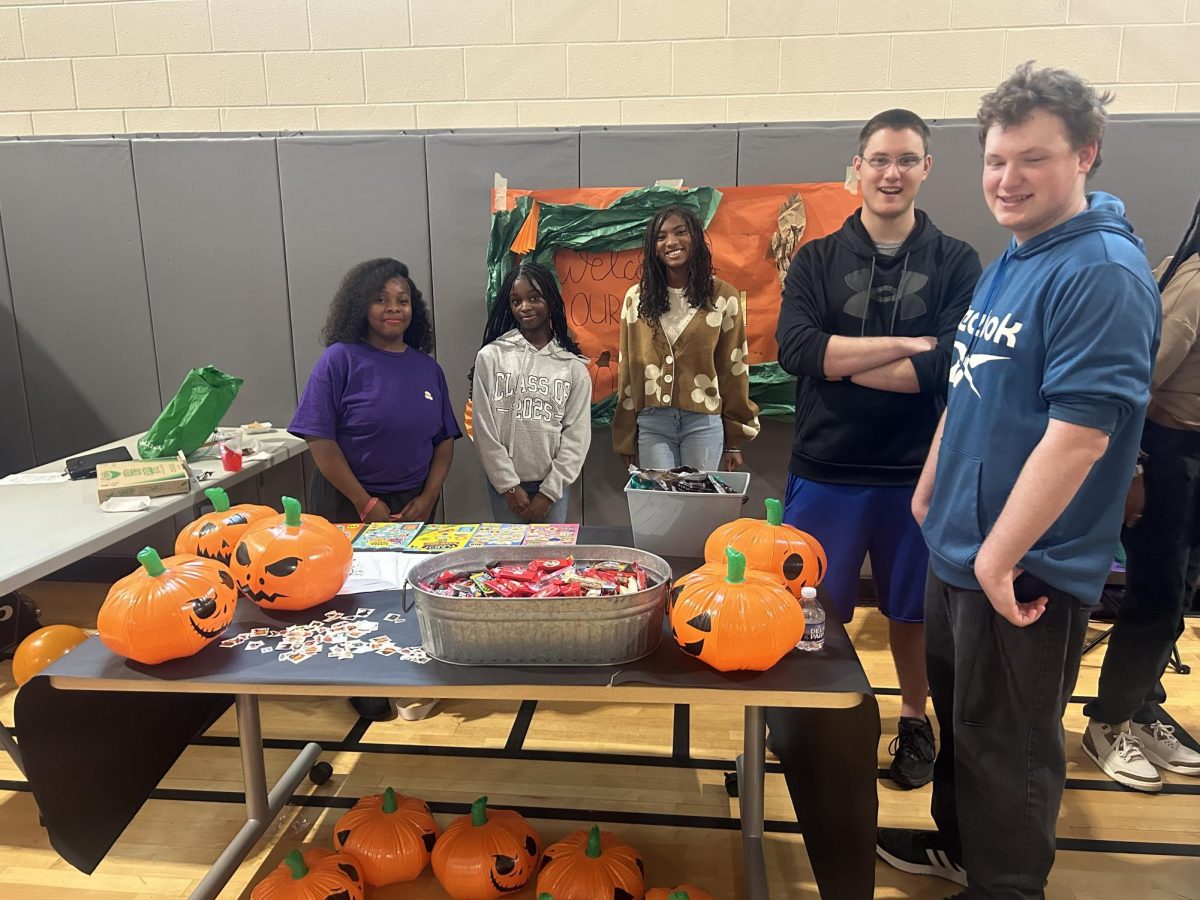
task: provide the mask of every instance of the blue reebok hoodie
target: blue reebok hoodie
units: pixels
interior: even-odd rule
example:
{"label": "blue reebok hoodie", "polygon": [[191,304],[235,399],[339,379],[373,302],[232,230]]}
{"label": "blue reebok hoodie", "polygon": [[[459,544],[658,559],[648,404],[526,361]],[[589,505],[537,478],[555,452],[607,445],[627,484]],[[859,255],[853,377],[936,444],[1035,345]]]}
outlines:
{"label": "blue reebok hoodie", "polygon": [[939,452],[933,498],[923,529],[933,570],[946,584],[979,591],[972,567],[982,542],[998,518],[1028,456],[1041,439],[1051,418],[1104,431],[1110,443],[1062,514],[1021,560],[1020,568],[1089,605],[1097,604],[1119,539],[1125,497],[1136,458],[1160,331],[1160,307],[1157,286],[1119,198],[1095,191],[1084,212],[1018,246],[1015,241],[982,274],[955,340],[946,420]]}

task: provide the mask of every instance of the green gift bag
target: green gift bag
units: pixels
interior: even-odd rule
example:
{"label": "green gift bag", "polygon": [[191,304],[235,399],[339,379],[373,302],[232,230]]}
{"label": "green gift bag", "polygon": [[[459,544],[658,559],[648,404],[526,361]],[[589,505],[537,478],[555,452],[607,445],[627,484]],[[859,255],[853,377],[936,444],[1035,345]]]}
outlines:
{"label": "green gift bag", "polygon": [[212,365],[190,370],[177,393],[138,443],[139,456],[144,459],[170,457],[181,451],[189,455],[206,442],[234,401],[244,380],[228,374]]}

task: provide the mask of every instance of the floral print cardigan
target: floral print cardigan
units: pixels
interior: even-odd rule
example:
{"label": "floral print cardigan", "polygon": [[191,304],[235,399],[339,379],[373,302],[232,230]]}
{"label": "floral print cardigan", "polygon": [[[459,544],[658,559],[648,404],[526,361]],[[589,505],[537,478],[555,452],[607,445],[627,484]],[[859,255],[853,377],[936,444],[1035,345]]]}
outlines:
{"label": "floral print cardigan", "polygon": [[637,451],[637,412],[644,408],[672,408],[724,417],[725,448],[736,449],[759,433],[758,407],[749,399],[748,348],[740,293],[728,283],[716,278],[713,309],[697,309],[673,346],[657,321],[649,322],[638,317],[640,285],[631,286],[623,301],[620,325],[620,353],[618,363],[618,402],[612,424],[614,450],[619,454],[635,455]]}

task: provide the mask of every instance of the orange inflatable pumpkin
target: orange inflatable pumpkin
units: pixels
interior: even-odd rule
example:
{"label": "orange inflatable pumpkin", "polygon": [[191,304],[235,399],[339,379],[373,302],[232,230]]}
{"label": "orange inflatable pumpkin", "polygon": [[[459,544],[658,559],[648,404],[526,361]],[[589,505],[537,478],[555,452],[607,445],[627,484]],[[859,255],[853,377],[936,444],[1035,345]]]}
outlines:
{"label": "orange inflatable pumpkin", "polygon": [[727,564],[725,576],[708,575],[695,579],[681,590],[668,612],[672,633],[683,650],[721,671],[769,669],[793,648],[804,634],[805,618],[801,606],[783,586],[762,578],[746,579],[745,556],[730,546],[726,550]]}
{"label": "orange inflatable pumpkin", "polygon": [[414,880],[428,863],[439,832],[437,824],[425,802],[415,797],[397,794],[389,786],[382,794],[362,797],[336,824],[334,830],[334,849],[352,854],[361,864],[366,883],[373,887]]}
{"label": "orange inflatable pumpkin", "polygon": [[813,536],[782,522],[782,505],[778,499],[767,499],[765,503],[767,516],[766,520],[741,518],[720,526],[711,533],[705,544],[705,560],[710,563],[723,563],[725,547],[731,546],[745,555],[748,568],[767,573],[779,579],[797,599],[803,587],[816,587],[823,579],[827,566],[827,558],[821,545]]}
{"label": "orange inflatable pumpkin", "polygon": [[80,628],[70,625],[61,624],[45,626],[32,632],[20,643],[13,656],[12,665],[13,676],[18,686],[22,686],[44,669],[80,644],[87,640],[88,634]]}
{"label": "orange inflatable pumpkin", "polygon": [[712,894],[694,885],[685,883],[672,888],[654,888],[646,892],[645,900],[717,900]]}
{"label": "orange inflatable pumpkin", "polygon": [[260,520],[248,527],[237,544],[230,566],[240,591],[263,608],[279,610],[304,610],[334,598],[345,582],[352,564],[351,543],[346,534],[320,516],[302,514],[299,500],[283,496],[284,514]]}
{"label": "orange inflatable pumpkin", "polygon": [[347,854],[335,853],[319,848],[312,848],[302,853],[298,850],[291,851],[274,871],[255,886],[251,893],[251,900],[364,900],[364,883],[358,860]]}
{"label": "orange inflatable pumpkin", "polygon": [[231,508],[228,495],[223,488],[208,488],[204,493],[213,504],[214,511],[199,517],[180,532],[175,543],[175,554],[188,553],[219,561],[228,565],[238,539],[252,522],[278,514],[271,507],[249,504],[240,504]]}
{"label": "orange inflatable pumpkin", "polygon": [[640,855],[611,832],[601,832],[599,826],[592,826],[591,830],[574,832],[546,849],[543,860],[543,867],[537,879],[537,891],[550,893],[557,900],[618,900],[641,900],[644,894],[644,865]]}
{"label": "orange inflatable pumpkin", "polygon": [[454,820],[445,830],[434,846],[431,859],[434,874],[445,891],[455,900],[493,900],[520,890],[531,878],[537,866],[541,844],[537,834],[524,818],[516,811],[487,809],[487,796],[477,799],[472,805],[470,814]]}
{"label": "orange inflatable pumpkin", "polygon": [[237,594],[234,581],[227,567],[220,562],[186,554],[172,556],[162,560],[153,548],[146,547],[136,555],[141,567],[112,586],[98,614],[97,627],[102,641],[112,652],[144,664],[154,664],[195,654],[220,636],[233,619],[236,608]]}

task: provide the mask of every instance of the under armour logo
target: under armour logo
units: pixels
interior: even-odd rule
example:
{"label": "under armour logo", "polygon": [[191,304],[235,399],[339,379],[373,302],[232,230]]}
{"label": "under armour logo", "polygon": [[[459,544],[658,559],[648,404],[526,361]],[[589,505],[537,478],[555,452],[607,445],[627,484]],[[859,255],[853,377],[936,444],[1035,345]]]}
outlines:
{"label": "under armour logo", "polygon": [[845,283],[855,292],[846,302],[842,310],[849,315],[861,319],[865,318],[871,301],[878,303],[900,302],[898,317],[902,320],[917,318],[927,311],[926,302],[916,293],[928,283],[928,276],[918,272],[908,271],[898,286],[871,284],[871,269],[865,268],[845,275]]}
{"label": "under armour logo", "polygon": [[968,386],[977,397],[981,397],[972,373],[975,368],[987,362],[998,360],[1006,360],[1010,358],[1006,356],[976,353],[968,354],[968,347],[961,342],[955,341],[954,346],[957,357],[949,372],[949,384],[953,387],[965,380]]}

